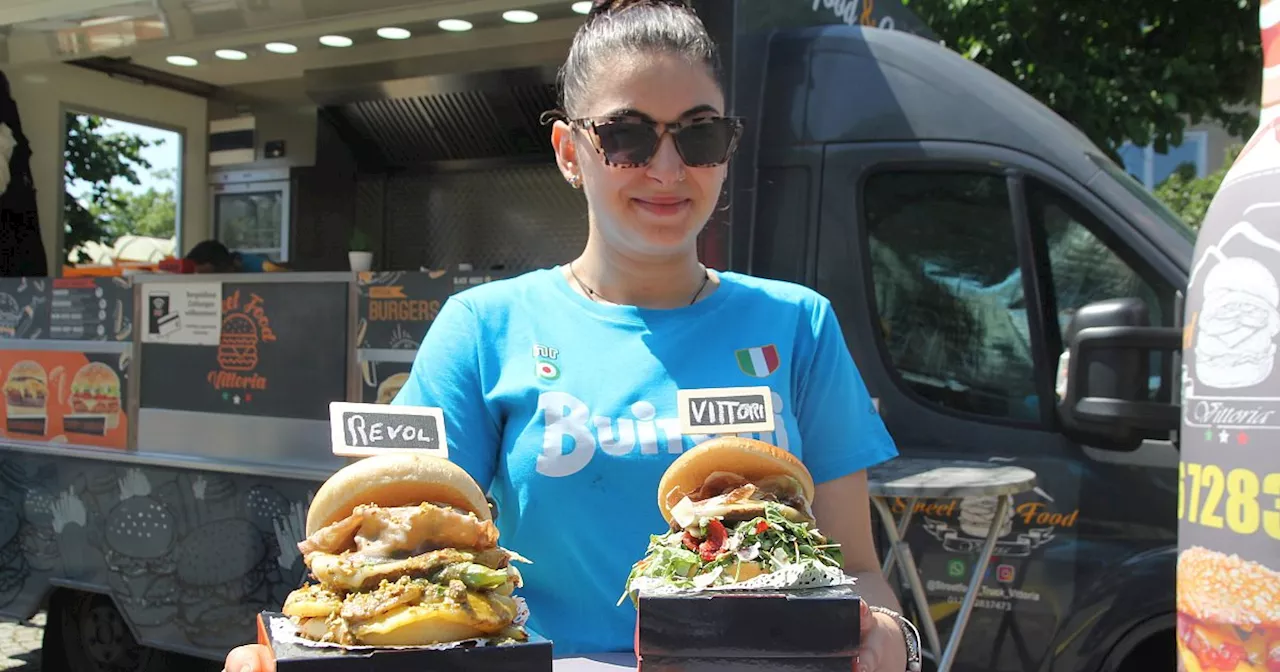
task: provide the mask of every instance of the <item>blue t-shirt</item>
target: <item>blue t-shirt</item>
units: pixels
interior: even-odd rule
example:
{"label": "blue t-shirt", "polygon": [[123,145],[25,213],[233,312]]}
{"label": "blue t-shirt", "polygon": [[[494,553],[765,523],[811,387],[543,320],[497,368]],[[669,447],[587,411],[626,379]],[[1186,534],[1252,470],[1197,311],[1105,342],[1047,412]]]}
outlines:
{"label": "blue t-shirt", "polygon": [[449,457],[492,494],[497,507],[500,544],[529,558],[533,564],[521,566],[532,629],[553,640],[557,653],[632,651],[636,611],[629,600],[618,606],[631,565],[643,557],[650,536],[668,530],[657,504],[657,483],[676,456],[706,437],[681,436],[676,407],[677,389],[768,385],[773,391],[776,432],[754,437],[784,448],[801,458],[819,484],[894,458],[897,452],[854,365],[829,302],[805,286],[722,272],[720,289],[691,307],[657,310],[599,304],[575,293],[557,267],[468,289],[446,301],[420,348],[410,378],[393,403],[444,408]]}

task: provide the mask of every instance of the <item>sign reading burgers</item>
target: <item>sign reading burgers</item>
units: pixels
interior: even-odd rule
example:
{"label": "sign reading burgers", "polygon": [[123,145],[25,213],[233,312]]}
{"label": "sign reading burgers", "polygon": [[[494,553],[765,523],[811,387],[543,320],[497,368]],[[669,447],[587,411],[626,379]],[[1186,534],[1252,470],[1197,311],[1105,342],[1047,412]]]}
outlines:
{"label": "sign reading burgers", "polygon": [[[396,453],[364,458],[336,472],[318,490],[307,513],[306,538],[298,546],[314,580],[289,594],[281,615],[263,613],[263,633],[276,658],[278,669],[354,649],[396,657],[412,652],[415,669],[437,669],[430,658],[464,650],[479,665],[497,663],[485,655],[522,656],[520,669],[551,669],[550,642],[530,634],[523,625],[528,612],[514,592],[523,583],[513,562],[524,558],[498,545],[498,537],[484,493],[465,471],[443,458],[411,453]],[[353,658],[353,665],[368,664],[367,659]]]}

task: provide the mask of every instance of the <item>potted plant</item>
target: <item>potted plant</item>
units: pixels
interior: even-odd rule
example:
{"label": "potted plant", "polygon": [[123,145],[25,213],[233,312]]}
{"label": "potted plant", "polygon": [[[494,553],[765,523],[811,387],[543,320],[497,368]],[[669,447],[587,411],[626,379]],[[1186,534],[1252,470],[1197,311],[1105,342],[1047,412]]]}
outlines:
{"label": "potted plant", "polygon": [[370,271],[372,266],[373,255],[368,237],[361,228],[356,227],[353,231],[349,244],[349,250],[348,254],[350,266],[353,272]]}

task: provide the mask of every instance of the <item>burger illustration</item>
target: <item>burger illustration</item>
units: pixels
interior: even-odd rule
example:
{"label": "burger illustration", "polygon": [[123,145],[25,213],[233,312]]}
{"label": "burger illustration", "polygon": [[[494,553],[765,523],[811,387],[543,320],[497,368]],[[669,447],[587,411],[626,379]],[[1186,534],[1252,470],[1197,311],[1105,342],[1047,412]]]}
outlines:
{"label": "burger illustration", "polygon": [[243,314],[237,313],[226,317],[223,322],[217,356],[218,363],[224,370],[235,371],[251,371],[257,367],[259,359],[257,346],[259,341],[257,327],[249,317]]}
{"label": "burger illustration", "polygon": [[106,364],[94,362],[81,368],[72,379],[68,401],[74,414],[115,415],[121,411],[121,385],[119,376]]}
{"label": "burger illustration", "polygon": [[40,364],[29,360],[17,362],[9,372],[4,387],[9,431],[43,436],[46,430],[48,385],[46,371]]}
{"label": "burger illustration", "polygon": [[0,338],[16,338],[18,327],[23,318],[23,311],[15,299],[8,294],[0,293]]}
{"label": "burger illustration", "polygon": [[1280,289],[1274,276],[1258,261],[1245,257],[1236,257],[1224,260],[1209,271],[1203,286],[1204,301],[1202,310],[1197,319],[1198,331],[1195,346],[1195,378],[1202,384],[1221,389],[1241,388],[1260,384],[1272,374],[1277,347],[1275,340],[1280,331]]}
{"label": "burger illustration", "polygon": [[395,398],[401,389],[408,380],[409,376],[408,373],[397,373],[387,378],[378,386],[377,399],[377,403],[382,404],[390,404]]}
{"label": "burger illustration", "polygon": [[711,439],[684,453],[669,466],[660,481],[657,493],[659,508],[671,527],[665,534],[653,537],[645,557],[633,566],[623,598],[650,588],[702,589],[746,582],[759,576],[781,572],[842,578],[843,557],[839,544],[819,533],[811,507],[815,487],[811,474],[799,459],[778,447],[757,440],[728,436]]}
{"label": "burger illustration", "polygon": [[[959,526],[964,533],[977,538],[986,538],[995,520],[998,497],[970,497],[962,499],[960,503]],[[1012,531],[1015,513],[1011,505],[1000,522],[998,537],[1002,538],[1009,535]]]}
{"label": "burger illustration", "polygon": [[213,648],[229,648],[244,641],[256,616],[267,604],[267,550],[262,533],[247,520],[225,519],[202,525],[182,540],[176,551],[176,576],[179,591],[177,625],[192,643]]}
{"label": "burger illustration", "polygon": [[121,500],[106,515],[102,540],[103,561],[109,570],[108,577],[114,596],[136,624],[153,626],[169,622],[176,612],[176,585],[173,577],[176,567],[173,551],[176,522],[170,508],[154,496],[150,482],[141,470],[129,468],[117,482]]}
{"label": "burger illustration", "polygon": [[1271,672],[1280,668],[1280,573],[1261,564],[1201,547],[1190,547],[1180,553],[1177,568],[1177,647],[1180,669],[1184,672],[1212,672],[1218,670],[1237,672]]}
{"label": "burger illustration", "polygon": [[18,505],[6,498],[0,498],[0,607],[7,606],[16,598],[23,588],[30,571],[19,538],[21,522]]}

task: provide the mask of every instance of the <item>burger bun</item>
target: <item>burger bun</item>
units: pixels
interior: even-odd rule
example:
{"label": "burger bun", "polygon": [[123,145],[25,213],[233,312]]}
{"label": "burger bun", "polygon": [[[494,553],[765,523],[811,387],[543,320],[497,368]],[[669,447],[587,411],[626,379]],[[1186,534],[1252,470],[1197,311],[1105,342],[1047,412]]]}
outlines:
{"label": "burger bun", "polygon": [[755,482],[771,476],[785,475],[794,478],[802,486],[804,499],[810,503],[814,498],[815,486],[812,476],[800,460],[785,450],[761,441],[733,436],[724,436],[708,440],[681,454],[666,470],[660,482],[657,494],[659,507],[667,522],[672,521],[671,508],[680,502],[685,496],[698,490],[713,472],[729,472],[739,475],[748,481]]}
{"label": "burger bun", "polygon": [[444,458],[410,453],[393,453],[364,458],[337,471],[319,488],[309,508],[306,524],[307,536],[352,514],[355,507],[364,504],[371,504],[386,508],[432,503],[450,506],[473,514],[483,522],[492,519],[487,499],[478,484],[461,468]]}

